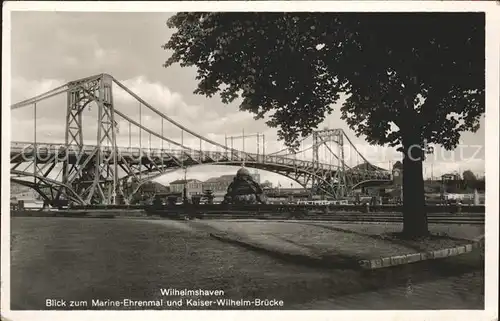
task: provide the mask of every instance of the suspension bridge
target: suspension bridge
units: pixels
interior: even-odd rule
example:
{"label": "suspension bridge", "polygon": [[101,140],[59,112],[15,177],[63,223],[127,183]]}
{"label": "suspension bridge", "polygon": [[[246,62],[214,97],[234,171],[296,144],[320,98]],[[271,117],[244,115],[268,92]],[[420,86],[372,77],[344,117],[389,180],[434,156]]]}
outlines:
{"label": "suspension bridge", "polygon": [[[11,165],[11,181],[34,189],[51,205],[63,200],[82,205],[127,203],[143,183],[176,170],[205,164],[244,166],[278,173],[295,181],[315,194],[323,194],[338,198],[347,197],[353,188],[365,182],[375,180],[386,181],[392,178],[389,171],[371,164],[359,151],[342,129],[327,129],[314,131],[311,137],[302,138],[299,150],[292,152],[286,148],[266,153],[266,143],[263,135],[257,135],[256,151],[248,151],[243,137],[243,149],[234,146],[232,137],[223,144],[199,134],[168,116],[168,108],[156,109],[124,84],[106,73],[70,82],[44,93],[11,105],[12,119],[22,119],[25,125],[32,123],[33,133],[18,129],[13,121],[10,161]],[[353,159],[358,159],[357,164],[353,164]],[[45,127],[41,125],[45,121]]]}

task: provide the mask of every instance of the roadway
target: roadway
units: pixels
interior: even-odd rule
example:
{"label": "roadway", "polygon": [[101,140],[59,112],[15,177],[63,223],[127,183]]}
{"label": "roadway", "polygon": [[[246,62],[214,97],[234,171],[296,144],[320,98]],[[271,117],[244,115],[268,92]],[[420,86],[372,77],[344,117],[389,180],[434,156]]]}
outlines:
{"label": "roadway", "polygon": [[[321,163],[289,157],[269,154],[244,153],[236,150],[210,151],[154,148],[134,148],[117,146],[117,163],[122,164],[134,165],[143,164],[152,164],[163,169],[174,168],[185,166],[193,166],[203,164],[228,165],[241,166],[242,162],[248,167],[278,172],[287,172],[322,173],[335,173],[340,166],[329,164]],[[92,158],[99,149],[96,145],[84,145],[81,152],[75,144],[67,146],[61,143],[49,143],[37,142],[35,154],[35,145],[30,142],[11,142],[11,150],[10,154],[11,164],[15,164],[32,160],[36,158],[38,164],[67,161],[71,164],[84,164],[88,158]],[[367,171],[350,169],[349,174],[353,176],[359,176],[363,178],[378,178],[389,179],[390,172]],[[109,146],[101,146],[101,150],[110,165],[114,163],[112,155],[113,148]]]}
{"label": "roadway", "polygon": [[[219,151],[202,151],[194,149],[190,150],[177,149],[147,148],[143,147],[139,148],[117,146],[118,163],[126,161],[129,164],[135,164],[152,162],[164,164],[167,166],[179,166],[179,162],[184,158],[188,165],[193,165],[203,163],[213,163],[220,162],[241,164],[242,162],[255,163],[272,164],[310,168],[314,167],[320,170],[329,171],[334,171],[338,169],[338,166],[323,163],[315,164],[311,161],[276,155],[265,155],[253,153],[246,153],[235,150]],[[87,157],[91,157],[98,151],[98,146],[92,145],[85,145],[80,152],[77,145],[70,145],[67,147],[62,143],[50,143],[36,142],[37,154],[37,162],[41,164],[47,162],[60,161],[64,157],[70,164],[79,163],[83,163]],[[15,163],[21,161],[25,157],[34,158],[34,144],[29,142],[11,142],[11,163]],[[114,163],[111,156],[113,148],[109,146],[101,146],[101,149],[110,163]],[[83,153],[83,157],[79,156]]]}

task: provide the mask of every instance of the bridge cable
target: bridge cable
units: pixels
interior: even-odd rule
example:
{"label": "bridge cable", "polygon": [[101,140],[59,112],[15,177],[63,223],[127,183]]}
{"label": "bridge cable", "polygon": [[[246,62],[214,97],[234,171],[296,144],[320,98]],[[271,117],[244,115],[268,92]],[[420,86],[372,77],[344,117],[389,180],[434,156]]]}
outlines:
{"label": "bridge cable", "polygon": [[[102,74],[97,75],[70,82],[45,93],[21,102],[11,105],[11,109],[20,108],[31,104],[35,102],[43,100],[51,97],[68,91],[73,86],[79,83],[96,79],[103,76]],[[184,130],[203,140],[208,142],[214,145],[224,148],[224,146],[191,131],[180,124],[171,119],[159,111],[151,106],[122,84],[113,77],[110,76],[115,84],[116,84],[123,89],[128,93],[139,101],[139,103],[143,104],[164,119]],[[117,114],[130,121],[130,119],[123,114],[117,111]],[[141,122],[140,127],[144,129]],[[178,144],[171,141],[171,143]],[[132,123],[136,124],[135,122]]]}
{"label": "bridge cable", "polygon": [[[184,156],[185,154],[183,149],[181,152],[181,166],[184,173],[183,189],[182,193],[183,203],[185,203],[187,198],[187,168],[185,165],[184,160]],[[181,129],[181,144],[184,145],[184,130]]]}
{"label": "bridge cable", "polygon": [[225,152],[225,156],[227,160],[228,156],[227,149],[228,151],[227,140],[228,140],[227,133],[225,133],[225,149],[226,147]]}
{"label": "bridge cable", "polygon": [[37,105],[35,101],[33,110],[34,112],[34,149],[33,147],[34,153],[34,175],[35,173],[34,181],[35,185],[37,182],[37,178],[36,178],[38,166],[37,161],[38,152],[37,143]]}
{"label": "bridge cable", "polygon": [[[298,154],[305,155],[303,154],[306,150],[307,151],[313,148],[315,146],[311,146],[307,148],[296,153],[290,153],[282,155],[277,155],[283,157],[292,155],[296,155]],[[272,155],[274,154],[269,154]]]}
{"label": "bridge cable", "polygon": [[368,172],[368,168],[371,167],[375,168],[375,170],[373,171],[380,173],[388,172],[388,171],[383,169],[379,169],[379,167],[374,165],[367,160],[357,149],[356,147],[345,133],[344,132],[344,137],[346,138],[353,148],[357,153],[358,157],[358,163],[359,161],[359,157],[361,157],[367,165],[367,170]]}
{"label": "bridge cable", "polygon": [[350,167],[346,164],[344,160],[340,159],[340,157],[335,154],[325,142],[325,145],[327,149],[328,149],[330,153],[330,157],[334,156],[341,164],[342,165],[348,168],[349,169]]}
{"label": "bridge cable", "polygon": [[211,144],[225,149],[224,145],[221,144],[209,139],[204,137],[197,133],[192,131],[164,114],[149,104],[133,92],[120,82],[113,77],[112,78],[113,82],[132,96],[137,100],[143,104],[158,115],[174,125],[190,134],[207,142]]}
{"label": "bridge cable", "polygon": [[[281,153],[282,152],[291,150],[289,148],[285,148],[276,152],[270,153],[269,156],[270,156]],[[304,142],[307,138],[311,137],[311,135],[308,136],[303,138],[298,142],[300,144]],[[293,154],[291,153],[287,154],[289,155]]]}
{"label": "bridge cable", "polygon": [[17,103],[12,105],[11,104],[11,109],[16,109],[28,106],[34,103],[40,102],[44,100],[63,93],[69,91],[69,87],[63,90],[60,90],[67,86],[68,85],[64,85],[50,91],[37,96]]}
{"label": "bridge cable", "polygon": [[131,131],[131,127],[132,123],[130,122],[128,122],[129,126],[129,132],[128,130],[129,134],[129,148],[131,151],[131,142],[132,138]]}
{"label": "bridge cable", "polygon": [[[333,155],[332,157],[333,153],[330,153],[330,166],[333,162]],[[331,140],[330,143],[331,145]]]}
{"label": "bridge cable", "polygon": [[92,80],[102,77],[102,73],[98,75],[95,75],[90,77],[86,77],[78,80],[72,81],[58,87],[36,96],[17,103],[12,105],[11,104],[11,109],[16,109],[24,107],[32,104],[52,97],[61,94],[70,90],[75,84]]}
{"label": "bridge cable", "polygon": [[374,166],[357,150],[357,149],[350,139],[349,138],[345,133],[343,133],[345,138],[349,141],[348,142],[358,154],[367,164],[368,165]]}
{"label": "bridge cable", "polygon": [[115,114],[119,115],[136,126],[145,131],[149,133],[168,142],[185,149],[191,150],[191,148],[184,146],[181,144],[156,133],[145,127],[141,125],[124,114],[117,110],[115,110]]}
{"label": "bridge cable", "polygon": [[345,164],[344,160],[342,160],[329,148],[326,144],[326,140],[325,142],[324,138],[320,138],[321,140],[320,144],[321,144],[325,145],[328,150],[330,151],[331,155],[335,156],[339,162],[340,162],[346,167],[349,169],[351,168],[346,164]]}
{"label": "bridge cable", "polygon": [[245,165],[246,158],[245,149],[245,138],[244,127],[242,130],[242,142],[243,156],[242,167],[246,166]]}
{"label": "bridge cable", "polygon": [[[161,166],[163,170],[164,168],[164,156],[163,158],[164,150],[164,140],[161,140]],[[161,136],[164,136],[164,120],[162,117],[161,122]]]}
{"label": "bridge cable", "polygon": [[[139,162],[139,181],[142,181],[142,128],[141,129],[140,127],[139,134],[139,153],[140,157]],[[142,127],[142,105],[140,101],[139,103],[139,123],[141,127]]]}
{"label": "bridge cable", "polygon": [[60,168],[58,175],[57,173],[55,180],[57,181],[59,177],[62,173],[63,172],[63,168],[61,166],[61,170]]}
{"label": "bridge cable", "polygon": [[[184,169],[184,150],[181,150],[181,158],[182,166]],[[184,132],[181,128],[181,144],[184,145]]]}
{"label": "bridge cable", "polygon": [[234,154],[233,141],[233,136],[231,136],[231,160],[235,159],[234,158]]}
{"label": "bridge cable", "polygon": [[265,152],[265,134],[262,134],[262,153],[264,161],[265,163],[265,155],[266,157]]}
{"label": "bridge cable", "polygon": [[260,146],[259,133],[257,133],[257,139],[256,137],[257,147],[257,162],[259,162]]}

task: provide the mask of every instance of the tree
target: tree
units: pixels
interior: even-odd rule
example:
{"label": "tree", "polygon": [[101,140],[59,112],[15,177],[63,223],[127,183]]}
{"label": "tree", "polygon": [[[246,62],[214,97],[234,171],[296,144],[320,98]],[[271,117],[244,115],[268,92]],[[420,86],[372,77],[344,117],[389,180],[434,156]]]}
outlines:
{"label": "tree", "polygon": [[393,169],[397,169],[402,170],[403,168],[403,163],[402,165],[401,161],[397,161],[393,166]]}
{"label": "tree", "polygon": [[462,175],[463,179],[467,182],[473,182],[477,181],[476,175],[470,170],[465,170]]}
{"label": "tree", "polygon": [[273,184],[269,180],[265,180],[267,181],[264,181],[261,185],[262,188],[272,188]]}
{"label": "tree", "polygon": [[475,174],[470,170],[465,170],[462,175],[464,188],[465,188],[469,190],[474,190],[478,188],[478,180]]}
{"label": "tree", "polygon": [[480,13],[178,13],[169,19],[168,26],[177,29],[164,48],[173,52],[164,65],[196,66],[199,82],[195,92],[210,97],[218,93],[223,103],[229,103],[241,96],[240,110],[254,112],[256,120],[269,115],[268,126],[278,128],[278,134],[290,148],[297,148],[300,137],[308,136],[333,109],[335,103],[342,101],[342,117],[358,136],[363,135],[369,143],[397,147],[403,154],[404,224],[403,232],[409,237],[428,234],[422,170],[422,162],[430,144],[439,144],[448,149],[456,148],[462,131],[477,131],[484,108],[484,14]]}
{"label": "tree", "polygon": [[207,203],[209,204],[213,204],[213,201],[215,197],[212,190],[211,189],[207,189],[205,190],[203,195],[207,198]]}

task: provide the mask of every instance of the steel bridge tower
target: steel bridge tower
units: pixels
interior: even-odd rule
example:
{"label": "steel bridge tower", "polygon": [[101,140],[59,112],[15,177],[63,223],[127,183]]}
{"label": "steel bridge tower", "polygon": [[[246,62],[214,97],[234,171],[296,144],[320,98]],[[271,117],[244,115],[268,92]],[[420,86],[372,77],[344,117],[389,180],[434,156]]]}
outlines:
{"label": "steel bridge tower", "polygon": [[344,133],[342,129],[326,129],[313,131],[313,165],[316,172],[320,166],[319,151],[321,146],[324,146],[336,160],[332,165],[336,166],[337,170],[333,171],[323,182],[313,176],[312,181],[312,194],[316,194],[327,191],[336,198],[342,198],[347,196],[348,188],[348,184],[347,180],[344,150]]}
{"label": "steel bridge tower", "polygon": [[[118,165],[116,139],[117,123],[115,119],[112,90],[112,76],[103,74],[93,79],[68,83],[65,139],[66,151],[71,151],[71,155],[76,155],[76,158],[66,156],[63,163],[62,182],[72,188],[88,203],[111,204],[117,204],[117,192],[119,188],[118,179]],[[83,125],[90,126],[94,124],[84,124],[82,114],[85,109],[90,107],[90,103],[95,103],[97,107],[97,134],[95,147],[89,152],[84,150]]]}

